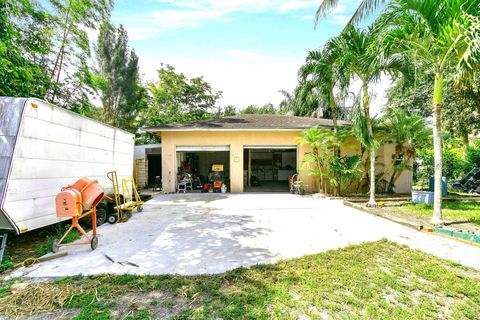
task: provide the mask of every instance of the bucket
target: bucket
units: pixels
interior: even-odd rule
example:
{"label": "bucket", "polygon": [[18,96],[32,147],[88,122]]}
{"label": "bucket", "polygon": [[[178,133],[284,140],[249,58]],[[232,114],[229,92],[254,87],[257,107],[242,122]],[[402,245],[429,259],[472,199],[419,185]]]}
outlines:
{"label": "bucket", "polygon": [[68,187],[77,190],[81,193],[82,197],[82,204],[83,210],[89,210],[93,207],[96,207],[104,197],[104,190],[99,184],[97,180],[92,180],[88,178],[84,177]]}

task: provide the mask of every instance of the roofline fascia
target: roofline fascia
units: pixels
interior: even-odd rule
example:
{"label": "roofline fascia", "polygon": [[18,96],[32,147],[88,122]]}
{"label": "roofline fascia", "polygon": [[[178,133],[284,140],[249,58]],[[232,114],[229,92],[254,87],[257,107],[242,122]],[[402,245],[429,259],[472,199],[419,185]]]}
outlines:
{"label": "roofline fascia", "polygon": [[[231,128],[233,129],[227,128],[142,128],[141,131],[146,132],[179,132],[208,131],[288,131],[300,131],[316,127],[315,125],[311,127],[299,128],[292,129],[294,128],[289,129],[285,128],[286,129],[272,128],[250,128],[246,129],[238,128]],[[319,127],[329,128],[333,128],[333,126],[327,125],[320,125]]]}

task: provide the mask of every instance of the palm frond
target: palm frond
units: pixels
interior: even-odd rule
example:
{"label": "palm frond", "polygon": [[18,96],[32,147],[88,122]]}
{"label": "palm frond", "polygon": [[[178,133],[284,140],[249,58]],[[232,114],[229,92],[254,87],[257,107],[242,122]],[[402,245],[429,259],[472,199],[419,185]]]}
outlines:
{"label": "palm frond", "polygon": [[[356,24],[362,21],[372,13],[383,4],[389,0],[362,0],[362,1],[351,18],[347,24],[347,26]],[[316,12],[315,25],[317,25],[319,20],[326,17],[338,6],[339,2],[338,0],[323,0],[319,6]]]}

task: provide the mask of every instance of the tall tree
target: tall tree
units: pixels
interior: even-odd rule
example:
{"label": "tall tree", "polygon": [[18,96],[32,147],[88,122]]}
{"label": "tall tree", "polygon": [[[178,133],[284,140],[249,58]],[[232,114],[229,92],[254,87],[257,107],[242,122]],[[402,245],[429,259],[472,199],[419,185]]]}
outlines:
{"label": "tall tree", "polygon": [[412,76],[412,72],[409,61],[405,55],[385,55],[379,41],[378,29],[372,26],[366,30],[360,30],[350,25],[341,35],[336,38],[332,39],[333,46],[339,47],[342,53],[337,61],[338,68],[345,78],[344,85],[349,86],[353,79],[360,81],[362,94],[361,105],[363,111],[361,117],[356,118],[362,121],[357,123],[361,128],[362,137],[361,141],[365,148],[369,151],[370,156],[370,198],[366,206],[376,206],[375,195],[375,164],[376,152],[375,150],[378,146],[374,137],[370,111],[371,95],[369,90],[371,85],[379,81],[382,74],[388,74],[395,79],[400,75],[410,78]]}
{"label": "tall tree", "polygon": [[391,25],[390,30],[385,39],[386,43],[399,52],[407,52],[413,55],[416,60],[429,69],[429,73],[434,76],[433,93],[433,130],[435,165],[435,175],[434,210],[431,221],[435,224],[443,223],[442,216],[442,119],[443,85],[445,73],[448,68],[454,68],[457,81],[461,81],[472,74],[471,71],[474,65],[479,63],[480,57],[480,22],[478,18],[480,11],[480,0],[397,0],[390,3],[384,17],[386,24]]}
{"label": "tall tree", "polygon": [[0,95],[8,96],[43,97],[49,84],[49,79],[47,69],[48,66],[45,58],[48,54],[51,46],[51,36],[52,16],[45,11],[36,1],[26,0],[12,1],[4,0],[0,0]]}
{"label": "tall tree", "polygon": [[222,97],[222,92],[213,90],[209,83],[203,79],[203,77],[188,78],[182,73],[177,73],[173,66],[162,64],[158,72],[158,81],[148,83],[148,89],[152,97],[150,106],[143,111],[139,120],[140,125],[149,126],[161,125],[166,123],[190,121],[214,117],[218,100]]}
{"label": "tall tree", "polygon": [[[87,31],[89,29],[97,29],[101,22],[108,20],[113,6],[113,0],[49,0],[53,8],[53,13],[56,18],[56,27],[55,34],[59,34],[55,42],[52,52],[52,58],[50,70],[50,84],[49,89],[46,94],[45,99],[53,103],[58,97],[60,89],[66,90],[68,85],[75,80],[75,75],[69,74],[73,69],[73,72],[86,65],[87,60],[90,56],[90,46]],[[74,91],[79,88],[70,88]],[[72,94],[71,92],[66,95]]]}
{"label": "tall tree", "polygon": [[128,130],[134,131],[134,127],[133,122],[141,110],[146,107],[146,89],[141,85],[138,66],[138,58],[134,51],[129,48],[128,43],[128,36],[126,30],[121,26],[117,28],[107,23],[103,23],[100,29],[96,51],[98,66],[98,70],[95,76],[95,88],[100,90],[103,109],[103,121]]}
{"label": "tall tree", "polygon": [[[299,72],[301,79],[301,83],[306,84],[315,91],[320,103],[318,104],[328,106],[333,124],[333,132],[335,137],[337,138],[338,129],[337,126],[337,112],[338,108],[335,97],[335,90],[344,78],[342,74],[337,72],[336,61],[341,55],[341,48],[337,46],[335,41],[329,41],[323,50],[319,51],[310,51],[308,54],[305,65],[301,68]],[[333,152],[336,157],[340,157],[340,148],[335,146],[333,148]],[[338,196],[338,189],[335,184],[333,194]]]}

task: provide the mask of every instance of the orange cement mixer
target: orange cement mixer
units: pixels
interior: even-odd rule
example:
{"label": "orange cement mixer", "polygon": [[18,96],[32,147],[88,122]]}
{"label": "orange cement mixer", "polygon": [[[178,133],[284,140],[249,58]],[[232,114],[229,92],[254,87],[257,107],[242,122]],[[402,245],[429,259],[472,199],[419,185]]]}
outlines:
{"label": "orange cement mixer", "polygon": [[[60,246],[78,244],[90,244],[93,251],[98,246],[98,239],[96,235],[96,228],[97,224],[96,217],[96,207],[104,197],[104,190],[99,184],[97,180],[93,180],[84,177],[80,179],[72,185],[62,188],[61,192],[57,195],[55,200],[56,204],[56,213],[57,217],[72,217],[72,224],[63,237],[59,240],[54,240],[52,246],[52,252],[58,252]],[[87,242],[68,244],[61,244],[69,232],[73,230],[74,227],[87,239]],[[85,231],[80,225],[78,220],[88,215],[91,215],[92,223],[92,237],[89,237]]]}

